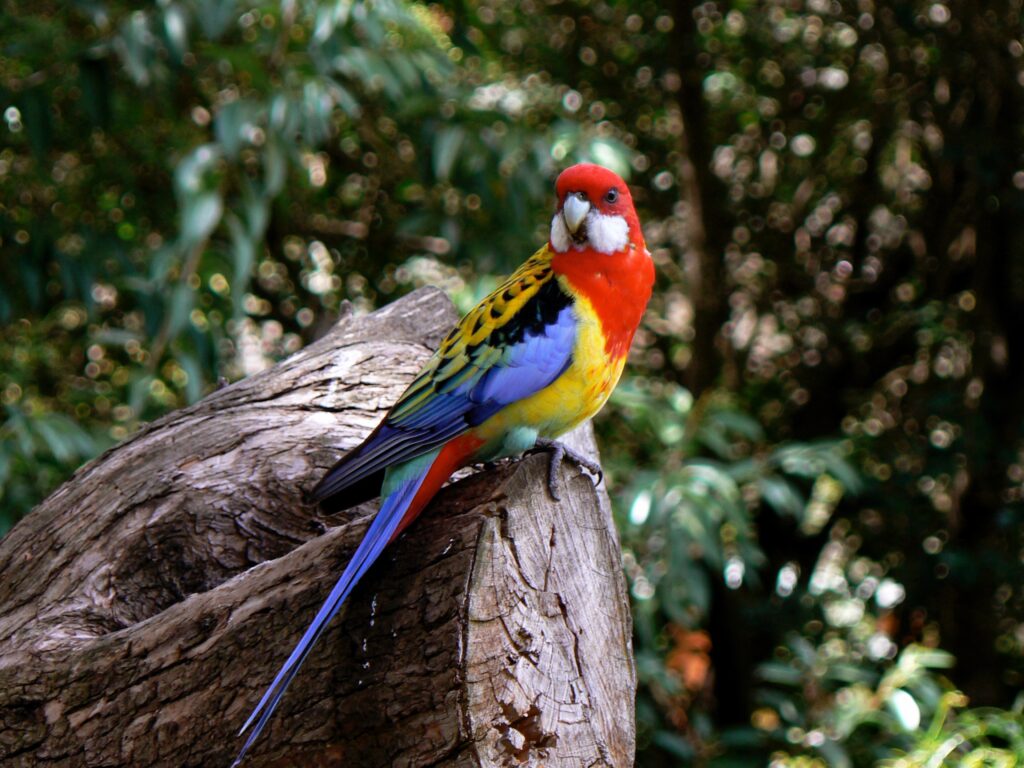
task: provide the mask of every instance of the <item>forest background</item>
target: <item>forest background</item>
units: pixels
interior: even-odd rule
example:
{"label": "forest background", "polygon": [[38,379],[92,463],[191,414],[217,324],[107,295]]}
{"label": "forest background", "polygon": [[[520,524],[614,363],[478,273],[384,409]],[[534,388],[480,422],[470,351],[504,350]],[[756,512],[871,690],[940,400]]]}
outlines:
{"label": "forest background", "polygon": [[80,465],[155,417],[273,364],[324,333],[344,300],[369,310],[423,284],[442,286],[464,310],[546,240],[555,174],[585,158],[619,170],[631,184],[658,272],[657,288],[620,389],[597,423],[633,604],[638,674],[638,765],[995,765],[1024,755],[1024,245],[1024,47],[1021,0],[765,0],[657,3],[610,0],[496,2],[164,0],[142,6],[110,0],[5,0],[0,21],[0,528],[5,531]]}

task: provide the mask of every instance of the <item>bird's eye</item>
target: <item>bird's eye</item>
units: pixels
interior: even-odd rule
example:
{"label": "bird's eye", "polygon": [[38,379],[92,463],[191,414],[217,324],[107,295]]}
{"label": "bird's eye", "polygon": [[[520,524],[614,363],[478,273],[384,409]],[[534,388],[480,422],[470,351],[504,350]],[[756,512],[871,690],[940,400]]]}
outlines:
{"label": "bird's eye", "polygon": [[606,203],[613,204],[617,201],[619,194],[617,189],[612,188],[605,194],[604,199]]}

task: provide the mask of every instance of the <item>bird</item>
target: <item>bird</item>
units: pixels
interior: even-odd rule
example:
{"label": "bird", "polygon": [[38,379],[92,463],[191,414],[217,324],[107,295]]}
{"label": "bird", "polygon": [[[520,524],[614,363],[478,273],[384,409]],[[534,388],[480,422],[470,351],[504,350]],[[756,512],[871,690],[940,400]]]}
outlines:
{"label": "bird", "polygon": [[368,490],[379,486],[382,505],[331,592],[238,734],[250,732],[232,767],[238,766],[262,732],[308,654],[362,577],[385,550],[413,521],[452,474],[460,468],[538,450],[550,451],[548,490],[558,500],[557,468],[565,457],[594,472],[600,469],[555,439],[600,411],[620,378],[630,346],[652,292],[656,274],[628,186],[618,174],[598,164],[580,163],[563,170],[555,182],[556,206],[547,243],[460,320],[372,433],[337,462],[310,492],[313,501],[342,508],[364,501]]}

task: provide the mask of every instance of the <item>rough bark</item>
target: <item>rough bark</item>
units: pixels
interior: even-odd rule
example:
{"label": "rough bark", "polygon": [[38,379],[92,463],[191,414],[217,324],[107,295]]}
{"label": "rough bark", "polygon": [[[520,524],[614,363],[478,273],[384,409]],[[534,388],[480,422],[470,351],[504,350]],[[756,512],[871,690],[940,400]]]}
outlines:
{"label": "rough bark", "polygon": [[[364,530],[375,501],[339,519],[324,517],[302,497],[326,469],[374,426],[454,320],[454,310],[441,293],[426,289],[366,317],[345,317],[329,335],[271,370],[214,393],[201,402],[159,420],[82,469],[0,542],[0,755],[5,765],[227,766],[240,744],[235,733],[323,600]],[[628,607],[607,496],[569,464],[562,468],[563,502],[554,503],[545,492],[546,456],[535,456],[470,475],[444,489],[422,518],[383,555],[315,649],[250,758],[248,765],[442,766],[630,766],[634,755],[633,674]],[[577,447],[596,452],[588,427],[572,436]]]}

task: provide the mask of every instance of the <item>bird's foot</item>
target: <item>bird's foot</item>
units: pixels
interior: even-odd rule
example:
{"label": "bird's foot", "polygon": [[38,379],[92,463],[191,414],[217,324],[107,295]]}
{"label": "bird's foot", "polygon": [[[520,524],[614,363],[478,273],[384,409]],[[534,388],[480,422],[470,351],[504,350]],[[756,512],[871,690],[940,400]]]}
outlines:
{"label": "bird's foot", "polygon": [[561,442],[538,437],[534,447],[528,453],[550,452],[550,457],[548,475],[548,489],[551,496],[556,502],[561,500],[559,489],[559,469],[562,462],[568,459],[587,471],[596,478],[595,486],[601,483],[603,476],[603,471],[598,463],[583,455]]}

